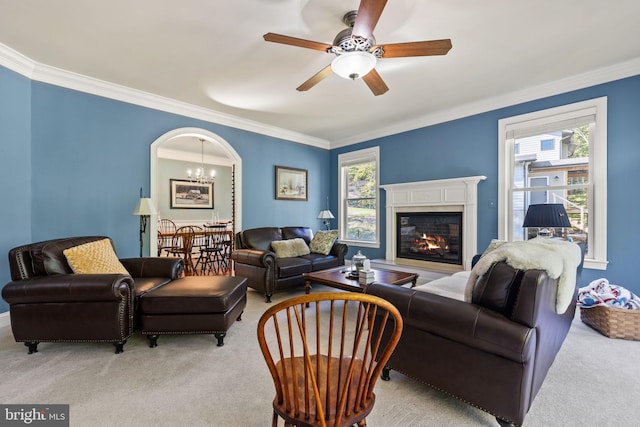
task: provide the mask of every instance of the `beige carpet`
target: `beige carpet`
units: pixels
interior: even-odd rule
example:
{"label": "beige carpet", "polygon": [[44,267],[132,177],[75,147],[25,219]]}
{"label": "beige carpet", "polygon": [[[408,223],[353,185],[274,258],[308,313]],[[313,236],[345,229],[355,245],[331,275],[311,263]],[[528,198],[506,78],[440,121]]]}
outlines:
{"label": "beige carpet", "polygon": [[[242,321],[231,326],[223,347],[216,347],[214,337],[205,335],[159,337],[157,348],[151,349],[143,337],[136,335],[126,344],[124,353],[115,355],[111,344],[41,343],[37,354],[27,355],[26,347],[13,341],[9,327],[0,328],[0,403],[44,404],[69,403],[71,426],[185,426],[256,427],[269,426],[271,421],[271,403],[274,393],[272,381],[257,345],[256,326],[258,318],[268,306],[257,292],[249,291],[248,304]],[[608,339],[576,320],[570,333],[525,421],[525,426],[636,426],[640,420],[640,342]],[[393,371],[391,382],[377,381],[377,404],[367,421],[370,427],[474,426],[498,426],[493,417]],[[276,302],[295,294],[289,293],[274,296]],[[317,285],[316,291],[327,289]]]}

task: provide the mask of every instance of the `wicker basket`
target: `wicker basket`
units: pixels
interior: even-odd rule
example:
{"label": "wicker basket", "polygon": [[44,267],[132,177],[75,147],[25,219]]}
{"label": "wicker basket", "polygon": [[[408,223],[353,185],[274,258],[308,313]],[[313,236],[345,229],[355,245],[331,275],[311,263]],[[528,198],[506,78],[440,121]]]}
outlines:
{"label": "wicker basket", "polygon": [[580,308],[581,319],[583,322],[609,338],[619,338],[631,340],[640,340],[640,310],[632,310],[603,306],[599,306],[591,308]]}

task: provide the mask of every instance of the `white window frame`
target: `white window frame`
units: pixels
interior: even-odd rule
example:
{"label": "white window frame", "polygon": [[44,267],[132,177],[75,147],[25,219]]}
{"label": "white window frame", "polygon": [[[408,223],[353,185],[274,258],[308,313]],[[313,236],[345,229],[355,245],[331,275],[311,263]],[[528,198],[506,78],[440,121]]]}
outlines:
{"label": "white window frame", "polygon": [[[340,241],[355,246],[376,248],[380,248],[380,182],[379,177],[380,165],[379,146],[369,148],[341,154],[338,155],[338,193],[339,197],[338,218],[338,222],[340,233]],[[376,229],[374,242],[357,240],[347,238],[347,227],[346,210],[347,197],[346,178],[343,172],[343,167],[368,161],[375,161],[376,190],[375,194],[376,200]]]}
{"label": "white window frame", "polygon": [[590,162],[589,167],[591,208],[589,232],[589,252],[585,258],[584,267],[593,269],[606,270],[607,262],[607,97],[601,97],[585,101],[511,117],[498,120],[499,165],[498,176],[499,187],[498,204],[499,209],[498,222],[498,238],[502,240],[512,240],[512,223],[513,217],[510,193],[513,181],[514,139],[508,133],[522,129],[526,129],[589,115],[595,115],[595,131],[592,139],[593,143],[590,148]]}

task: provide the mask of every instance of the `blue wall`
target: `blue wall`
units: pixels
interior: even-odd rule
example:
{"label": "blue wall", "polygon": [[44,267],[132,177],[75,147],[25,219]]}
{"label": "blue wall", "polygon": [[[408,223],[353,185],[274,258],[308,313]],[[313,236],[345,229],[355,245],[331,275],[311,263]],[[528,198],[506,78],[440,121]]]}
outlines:
{"label": "blue wall", "polygon": [[[10,249],[30,240],[31,236],[31,163],[30,130],[31,102],[31,84],[28,79],[0,67],[0,197],[2,201],[0,207],[0,287],[9,280],[8,260],[7,254]],[[4,301],[0,299],[0,312],[8,311],[8,307]]]}
{"label": "blue wall", "polygon": [[[142,186],[144,194],[149,194],[149,146],[156,138],[173,129],[184,127],[199,127],[220,135],[238,152],[243,162],[243,229],[262,226],[309,225],[317,229],[322,227],[316,215],[325,205],[325,196],[330,196],[332,211],[337,212],[337,157],[339,153],[379,145],[381,156],[381,184],[449,178],[484,174],[489,178],[479,184],[479,248],[486,246],[497,234],[498,211],[487,203],[497,199],[497,120],[502,118],[601,96],[608,96],[608,256],[610,263],[608,270],[585,270],[583,284],[600,277],[605,277],[640,294],[640,287],[633,266],[636,259],[633,231],[640,202],[633,189],[640,181],[640,128],[637,124],[640,113],[640,76],[634,77],[517,105],[355,145],[329,151],[203,121],[133,105],[30,80],[0,67],[0,192],[3,202],[0,206],[0,255],[20,244],[70,235],[103,234],[113,238],[120,257],[136,256],[138,252],[138,218],[131,214]],[[298,167],[309,170],[309,202],[274,200],[274,165]],[[0,258],[0,286],[10,280],[6,255]],[[384,257],[384,249],[362,248],[369,258]],[[0,312],[7,311],[7,305],[0,300]],[[386,205],[383,191],[380,206]]]}
{"label": "blue wall", "polygon": [[[380,173],[381,184],[451,178],[465,176],[484,175],[489,178],[478,185],[478,250],[484,249],[498,234],[498,209],[489,205],[489,200],[498,201],[498,130],[497,123],[499,119],[603,96],[608,96],[608,256],[609,264],[607,270],[584,270],[580,284],[584,285],[602,276],[640,295],[640,282],[636,279],[637,273],[633,267],[637,261],[636,241],[633,232],[640,207],[640,198],[635,193],[635,188],[640,182],[640,127],[638,123],[640,116],[640,76],[620,80],[460,119],[331,151],[332,176],[337,176],[337,156],[341,153],[379,145],[381,158]],[[370,258],[384,258],[384,229],[382,247],[376,250],[370,248],[350,248],[349,255],[360,249]],[[381,189],[381,224],[385,224],[385,194]],[[332,187],[337,189],[337,180],[333,179]]]}
{"label": "blue wall", "polygon": [[[184,127],[199,127],[220,135],[239,153],[243,163],[243,227],[308,225],[318,230],[322,225],[316,217],[329,193],[328,173],[329,151],[279,139],[134,105],[38,82],[33,82],[0,66],[0,193],[4,202],[0,208],[0,225],[2,237],[0,246],[0,287],[11,280],[6,255],[10,248],[27,243],[65,236],[84,235],[107,235],[113,239],[118,253],[121,257],[137,256],[139,248],[138,237],[139,218],[132,214],[142,186],[144,194],[149,194],[149,156],[151,143],[168,131]],[[274,197],[275,164],[307,169],[309,173],[309,201],[276,201]],[[7,303],[0,301],[0,313],[8,310]]]}
{"label": "blue wall", "polygon": [[[197,127],[209,130],[221,136],[234,147],[243,160],[243,228],[271,225],[307,224],[318,227],[316,216],[322,205],[318,195],[328,194],[328,188],[322,176],[327,167],[329,156],[327,151],[214,124],[158,111],[40,83],[34,83],[33,130],[32,146],[33,154],[33,166],[36,176],[46,176],[52,179],[34,179],[32,203],[33,215],[32,233],[34,241],[63,236],[99,233],[112,237],[121,256],[133,256],[136,252],[138,218],[131,214],[142,186],[144,194],[149,194],[149,146],[159,136],[172,129],[183,127]],[[276,163],[308,169],[310,202],[283,202],[274,200],[274,167]]]}

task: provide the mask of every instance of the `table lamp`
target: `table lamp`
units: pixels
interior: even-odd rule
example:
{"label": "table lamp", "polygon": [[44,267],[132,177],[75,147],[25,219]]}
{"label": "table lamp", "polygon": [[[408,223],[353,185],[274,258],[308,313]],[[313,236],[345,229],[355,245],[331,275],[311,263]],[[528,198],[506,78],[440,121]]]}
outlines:
{"label": "table lamp", "polygon": [[330,210],[321,210],[317,218],[322,219],[325,226],[327,230],[330,230],[330,219],[333,219],[334,217]]}
{"label": "table lamp", "polygon": [[553,228],[570,228],[571,226],[568,216],[563,204],[533,204],[528,207],[523,224],[523,227],[528,228],[538,228],[538,236],[549,237],[553,237]]}
{"label": "table lamp", "polygon": [[335,218],[329,209],[328,202],[328,196],[327,199],[327,206],[325,210],[320,211],[320,212],[317,217],[317,219],[322,219],[325,226],[327,230],[330,230],[331,221],[330,220]]}

